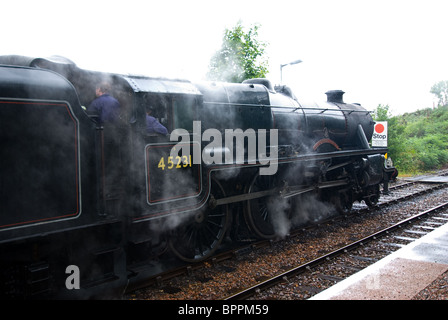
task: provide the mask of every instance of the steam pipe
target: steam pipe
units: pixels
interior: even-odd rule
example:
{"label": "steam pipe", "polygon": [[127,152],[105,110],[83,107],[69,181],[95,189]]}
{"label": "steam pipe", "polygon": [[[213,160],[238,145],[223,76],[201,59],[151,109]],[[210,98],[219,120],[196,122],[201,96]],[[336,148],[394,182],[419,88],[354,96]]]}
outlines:
{"label": "steam pipe", "polygon": [[364,149],[370,149],[369,143],[368,142],[364,131],[361,125],[362,124],[358,124],[357,134],[360,144],[360,146]]}

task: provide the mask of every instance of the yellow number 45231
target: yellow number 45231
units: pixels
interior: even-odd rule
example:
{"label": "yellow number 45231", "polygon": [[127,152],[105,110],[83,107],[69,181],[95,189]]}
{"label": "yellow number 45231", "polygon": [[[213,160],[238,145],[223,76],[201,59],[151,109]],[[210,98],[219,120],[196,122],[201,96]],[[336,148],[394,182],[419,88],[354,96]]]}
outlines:
{"label": "yellow number 45231", "polygon": [[172,168],[178,169],[192,166],[191,155],[187,156],[183,156],[179,156],[173,157],[174,156],[169,156],[168,155],[167,160],[165,165],[165,158],[161,156],[159,163],[158,162],[158,167],[162,170],[168,169],[169,170],[174,169]]}

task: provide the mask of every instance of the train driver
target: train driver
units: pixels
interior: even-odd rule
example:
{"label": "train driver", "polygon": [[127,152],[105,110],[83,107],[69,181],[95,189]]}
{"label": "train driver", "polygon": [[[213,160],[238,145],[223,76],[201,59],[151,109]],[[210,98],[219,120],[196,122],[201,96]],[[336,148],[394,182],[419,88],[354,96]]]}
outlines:
{"label": "train driver", "polygon": [[98,116],[98,124],[109,123],[113,123],[118,119],[120,110],[120,104],[117,99],[116,99],[109,94],[110,87],[107,83],[103,83],[98,85],[96,89],[96,96],[97,98],[93,100],[87,109],[87,113]]}
{"label": "train driver", "polygon": [[166,127],[159,123],[159,122],[156,118],[152,116],[152,107],[148,107],[146,110],[146,133],[148,134],[157,133],[163,135],[167,135],[168,133],[168,129],[167,131]]}

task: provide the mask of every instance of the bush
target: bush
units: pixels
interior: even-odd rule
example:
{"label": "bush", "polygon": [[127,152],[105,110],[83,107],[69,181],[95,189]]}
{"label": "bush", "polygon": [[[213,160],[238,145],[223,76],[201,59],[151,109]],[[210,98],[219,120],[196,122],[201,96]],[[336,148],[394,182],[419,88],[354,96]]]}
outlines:
{"label": "bush", "polygon": [[385,107],[380,105],[375,115],[382,114],[381,120],[388,121],[389,135],[389,154],[393,160],[395,165],[400,172],[413,173],[438,169],[444,166],[448,163],[448,106],[440,107],[436,109],[426,109],[396,117],[389,116],[384,119],[384,109],[388,110],[388,106]]}

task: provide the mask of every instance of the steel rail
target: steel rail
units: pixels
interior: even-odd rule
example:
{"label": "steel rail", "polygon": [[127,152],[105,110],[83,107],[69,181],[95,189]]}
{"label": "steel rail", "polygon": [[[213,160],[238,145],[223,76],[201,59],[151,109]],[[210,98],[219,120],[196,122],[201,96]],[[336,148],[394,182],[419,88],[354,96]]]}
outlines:
{"label": "steel rail", "polygon": [[388,234],[390,232],[402,227],[404,225],[420,219],[424,216],[439,210],[448,208],[448,201],[442,204],[417,214],[401,221],[395,224],[349,244],[343,247],[321,256],[304,264],[298,266],[255,285],[225,298],[224,300],[243,300],[252,296],[261,290],[264,290],[277,284],[287,278],[295,276],[308,270],[333,258],[352,250],[365,244],[366,243]]}

